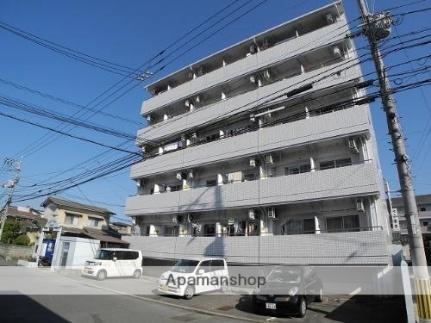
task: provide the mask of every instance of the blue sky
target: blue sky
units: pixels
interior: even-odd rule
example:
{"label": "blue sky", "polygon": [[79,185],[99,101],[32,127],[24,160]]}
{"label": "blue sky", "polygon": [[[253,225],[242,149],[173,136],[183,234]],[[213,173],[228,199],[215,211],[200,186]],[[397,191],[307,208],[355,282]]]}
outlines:
{"label": "blue sky", "polygon": [[[136,67],[209,16],[231,2],[226,0],[210,1],[170,1],[166,0],[152,1],[82,1],[25,1],[3,0],[0,6],[0,20],[42,37],[89,54],[131,67]],[[119,76],[80,63],[37,46],[0,29],[0,78],[8,80],[85,105],[118,80]],[[39,150],[31,154],[28,146],[47,131],[0,117],[0,158],[23,155],[22,187],[18,187],[18,194],[29,189],[24,187],[44,180],[55,181],[74,174],[79,170],[64,171],[107,149],[61,136],[51,143],[31,146]],[[265,4],[219,33],[165,69],[161,76],[208,54],[268,28],[330,2],[321,0],[268,0]],[[430,170],[427,163],[431,155],[431,135],[426,131],[431,119],[431,100],[429,88],[401,93],[396,97],[407,140],[409,154],[413,157],[413,168],[417,194],[431,191]],[[129,179],[128,170],[84,185],[61,194],[65,197],[106,207],[121,215],[126,197],[135,193],[135,184]],[[389,180],[392,190],[398,190],[398,182],[381,105],[378,101],[371,106],[384,176]],[[147,96],[142,84],[110,106],[105,111],[144,123],[139,114],[141,103]],[[67,114],[74,114],[77,109],[14,88],[0,83],[0,95],[6,95]],[[406,17],[394,31],[400,34],[430,26],[429,13]],[[120,120],[98,115],[89,120],[134,134],[139,126],[124,122]],[[391,65],[429,52],[429,45],[418,49],[401,52],[386,59],[386,64]],[[71,133],[92,138],[114,145],[122,140],[81,129],[73,129]],[[0,110],[51,126],[58,126],[58,122],[38,118],[0,106]],[[407,1],[380,0],[369,1],[370,7],[377,10],[402,4]],[[359,16],[356,0],[344,0],[349,21]],[[123,153],[111,152],[100,163],[120,157]],[[32,206],[39,206],[42,198],[23,203]],[[356,39],[357,48],[364,45],[364,39]],[[364,72],[372,70],[372,65],[364,64]],[[431,6],[431,2],[425,2],[421,6]],[[8,175],[0,172],[3,181]],[[398,10],[405,11],[418,6]],[[126,147],[132,149],[133,143]]]}

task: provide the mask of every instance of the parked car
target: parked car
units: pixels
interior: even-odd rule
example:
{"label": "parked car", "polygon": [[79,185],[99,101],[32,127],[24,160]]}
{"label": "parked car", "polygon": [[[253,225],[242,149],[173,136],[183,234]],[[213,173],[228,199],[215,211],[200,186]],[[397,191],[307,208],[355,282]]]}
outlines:
{"label": "parked car", "polygon": [[97,251],[96,256],[92,259],[86,261],[82,274],[84,276],[95,278],[102,281],[108,277],[129,277],[140,278],[142,274],[142,255],[141,251],[137,250],[114,248],[104,248]]}
{"label": "parked car", "polygon": [[186,299],[190,299],[197,294],[223,289],[223,284],[228,281],[229,277],[228,268],[225,259],[221,258],[200,258],[198,259],[184,259],[180,260],[168,271],[162,274],[159,280],[159,286],[158,291],[162,294],[173,295],[183,297]]}
{"label": "parked car", "polygon": [[293,313],[301,317],[305,317],[308,304],[314,301],[322,302],[323,294],[323,286],[321,281],[312,267],[302,266],[275,266],[266,277],[266,282],[264,286],[257,290],[255,295],[253,295],[254,307],[257,312],[261,312],[268,311],[272,313],[276,312]]}

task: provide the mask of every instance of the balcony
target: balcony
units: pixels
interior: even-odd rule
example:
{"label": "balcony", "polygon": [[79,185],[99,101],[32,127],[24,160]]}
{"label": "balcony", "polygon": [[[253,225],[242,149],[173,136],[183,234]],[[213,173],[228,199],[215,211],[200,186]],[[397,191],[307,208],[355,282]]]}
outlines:
{"label": "balcony", "polygon": [[316,142],[335,138],[367,133],[369,128],[368,106],[360,106],[293,122],[274,126],[212,142],[188,148],[152,158],[132,166],[131,171],[131,177],[135,179],[165,172],[189,168],[247,156]]}
{"label": "balcony", "polygon": [[[361,77],[361,71],[356,58],[348,63],[344,61],[339,63],[317,69],[310,72],[306,73],[258,88],[257,89],[216,103],[172,118],[152,126],[147,127],[138,131],[137,144],[144,144],[147,142],[152,142],[176,136],[177,137],[192,127],[198,127],[215,119],[219,120],[250,109],[254,106],[268,101],[286,91],[294,89],[326,76],[331,76],[313,84],[313,88],[307,92],[316,91],[336,85],[344,85],[354,79]],[[339,75],[331,75],[339,69],[344,69]],[[351,67],[346,69],[346,65]]]}
{"label": "balcony", "polygon": [[207,88],[228,82],[249,73],[269,67],[273,65],[297,56],[302,53],[315,49],[326,44],[333,43],[345,39],[345,35],[349,32],[344,16],[339,18],[336,22],[314,31],[278,44],[274,46],[238,60],[180,85],[150,98],[142,103],[141,114],[147,114],[164,107],[169,104],[186,99],[201,92]]}
{"label": "balcony", "polygon": [[377,169],[373,161],[339,168],[286,176],[273,177],[265,179],[223,185],[212,187],[207,187],[150,195],[140,195],[129,197],[126,204],[126,214],[130,216],[200,211],[282,204],[304,201],[304,202],[322,199],[331,199],[343,197],[373,195],[378,193]]}
{"label": "balcony", "polygon": [[142,251],[144,257],[167,259],[178,259],[194,257],[213,256],[224,257],[229,263],[266,264],[317,265],[386,265],[391,263],[387,247],[387,237],[385,231],[381,230],[373,231],[350,232],[271,236],[222,237],[154,237],[132,236],[124,238],[130,243],[130,248]]}

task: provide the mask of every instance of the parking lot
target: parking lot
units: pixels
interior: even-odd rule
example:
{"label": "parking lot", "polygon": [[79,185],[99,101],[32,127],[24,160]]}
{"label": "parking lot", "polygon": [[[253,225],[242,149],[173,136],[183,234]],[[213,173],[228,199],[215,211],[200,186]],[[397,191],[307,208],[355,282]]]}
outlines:
{"label": "parking lot", "polygon": [[62,274],[76,281],[102,290],[108,293],[131,294],[145,302],[155,302],[203,313],[208,313],[252,321],[299,322],[405,322],[405,311],[402,297],[392,297],[382,298],[370,296],[325,296],[323,302],[310,304],[305,318],[299,318],[287,315],[276,314],[271,312],[257,313],[252,305],[251,297],[247,295],[227,295],[209,294],[197,295],[190,300],[158,294],[157,290],[158,278],[153,276],[144,276],[138,280],[125,278],[111,279],[100,281],[80,277],[77,273],[63,272]]}

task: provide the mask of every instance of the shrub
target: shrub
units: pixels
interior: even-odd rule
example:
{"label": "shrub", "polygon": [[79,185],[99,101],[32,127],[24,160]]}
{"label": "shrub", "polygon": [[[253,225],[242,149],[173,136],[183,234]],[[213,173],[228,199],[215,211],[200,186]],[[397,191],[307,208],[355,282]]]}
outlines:
{"label": "shrub", "polygon": [[20,235],[14,239],[13,244],[26,246],[30,244],[30,240],[28,236],[24,234],[22,235]]}
{"label": "shrub", "polygon": [[19,222],[15,219],[7,218],[6,222],[5,223],[3,233],[1,238],[1,242],[9,244],[14,242],[13,241],[20,235],[20,226]]}

